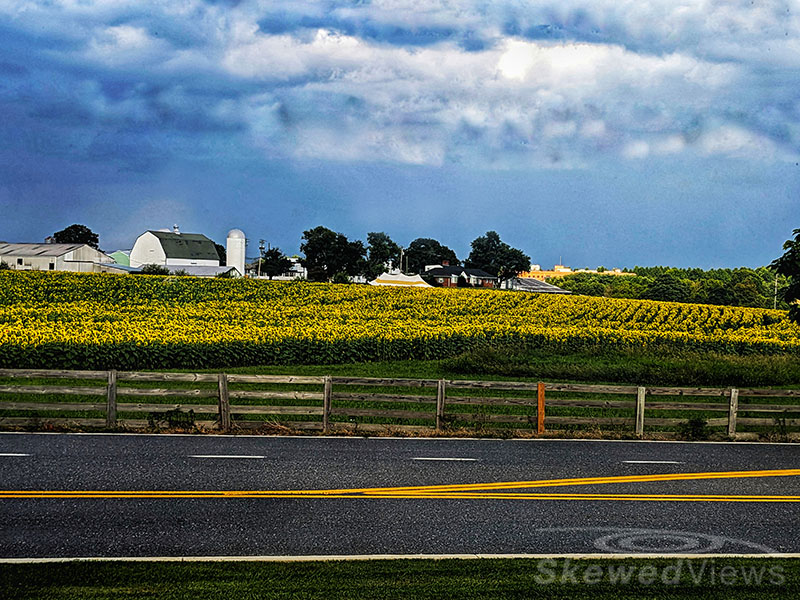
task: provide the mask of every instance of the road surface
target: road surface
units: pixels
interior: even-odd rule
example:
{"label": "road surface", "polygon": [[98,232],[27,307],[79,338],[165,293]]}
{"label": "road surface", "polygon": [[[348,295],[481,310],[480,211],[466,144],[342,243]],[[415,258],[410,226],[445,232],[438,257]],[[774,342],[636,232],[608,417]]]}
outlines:
{"label": "road surface", "polygon": [[359,555],[369,554],[740,553],[800,552],[800,445],[519,440],[390,439],[1,433],[0,438],[0,558],[31,557]]}

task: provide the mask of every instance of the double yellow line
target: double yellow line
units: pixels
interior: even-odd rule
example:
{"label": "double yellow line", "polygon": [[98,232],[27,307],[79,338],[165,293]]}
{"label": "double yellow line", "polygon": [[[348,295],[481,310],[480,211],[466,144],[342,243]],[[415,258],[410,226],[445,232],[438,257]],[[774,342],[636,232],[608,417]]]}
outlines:
{"label": "double yellow line", "polygon": [[322,490],[253,490],[171,491],[167,490],[149,491],[129,490],[63,491],[18,490],[0,491],[0,499],[119,499],[134,498],[143,499],[210,498],[343,499],[463,499],[526,500],[662,501],[745,502],[800,502],[800,496],[784,495],[738,495],[590,493],[548,493],[509,491],[514,490],[575,486],[723,479],[737,479],[799,476],[800,468],[774,470],[711,472],[580,478],[488,483],[366,488],[349,488]]}

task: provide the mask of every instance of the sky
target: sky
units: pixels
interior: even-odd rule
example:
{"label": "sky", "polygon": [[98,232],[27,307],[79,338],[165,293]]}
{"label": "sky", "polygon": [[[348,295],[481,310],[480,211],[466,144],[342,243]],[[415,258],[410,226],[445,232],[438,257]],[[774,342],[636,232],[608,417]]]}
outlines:
{"label": "sky", "polygon": [[404,247],[417,237],[434,237],[466,259],[472,240],[490,230],[546,268],[560,261],[575,268],[663,265],[710,268],[766,265],[782,253],[781,246],[800,225],[800,2],[752,0],[350,0],[257,2],[230,0],[0,0],[0,241],[37,242],[75,222],[98,232],[103,250],[127,249],[144,230],[178,226],[224,243],[227,230],[240,227],[249,239],[248,256],[255,255],[259,238],[291,255],[298,252],[303,231],[321,225],[362,241],[370,231],[384,231]]}

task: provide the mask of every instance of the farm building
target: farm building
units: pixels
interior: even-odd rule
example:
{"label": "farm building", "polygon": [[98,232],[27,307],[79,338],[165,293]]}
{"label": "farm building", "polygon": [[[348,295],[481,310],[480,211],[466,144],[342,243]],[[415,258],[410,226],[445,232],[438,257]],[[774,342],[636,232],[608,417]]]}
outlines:
{"label": "farm building", "polygon": [[108,255],[114,260],[116,264],[124,266],[130,266],[130,250],[118,250]]}
{"label": "farm building", "polygon": [[233,266],[223,266],[183,266],[172,269],[172,274],[177,274],[188,275],[198,277],[219,277],[221,276],[233,278],[237,278],[242,276],[238,269]]}
{"label": "farm building", "polygon": [[176,226],[173,231],[160,230],[156,231],[147,231],[138,237],[130,253],[129,260],[130,267],[140,267],[147,264],[155,264],[177,269],[185,267],[220,267],[220,258],[213,241],[202,234],[181,233]]}
{"label": "farm building", "polygon": [[392,286],[425,288],[432,287],[427,283],[418,275],[405,275],[399,272],[387,272],[380,275],[374,280],[369,282],[369,285],[378,286]]}
{"label": "farm building", "polygon": [[536,293],[559,294],[570,294],[573,293],[556,286],[537,279],[529,278],[515,278],[506,282],[507,289]]}
{"label": "farm building", "polygon": [[20,270],[64,271],[81,272],[106,272],[108,266],[114,264],[114,259],[100,251],[86,244],[30,243],[0,243],[0,261],[5,262],[11,269]]}
{"label": "farm building", "polygon": [[495,287],[497,278],[480,269],[467,268],[460,266],[450,266],[446,260],[443,265],[426,265],[425,272],[421,274],[422,278],[436,285],[444,287],[458,287],[460,279],[462,285],[468,284],[469,286],[490,288]]}

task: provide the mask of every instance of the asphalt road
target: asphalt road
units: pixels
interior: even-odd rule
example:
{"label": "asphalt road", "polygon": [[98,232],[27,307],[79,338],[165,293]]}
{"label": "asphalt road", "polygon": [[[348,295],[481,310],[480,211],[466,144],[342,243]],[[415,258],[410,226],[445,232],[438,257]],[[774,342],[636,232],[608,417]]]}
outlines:
{"label": "asphalt road", "polygon": [[[0,557],[168,556],[555,553],[745,553],[800,552],[800,501],[800,476],[800,445],[710,444],[541,440],[531,441],[474,440],[31,434],[0,433]],[[686,473],[729,473],[693,479]],[[649,482],[647,476],[664,475]]]}

